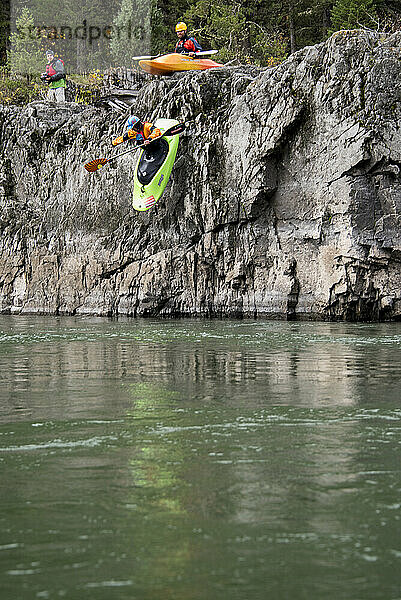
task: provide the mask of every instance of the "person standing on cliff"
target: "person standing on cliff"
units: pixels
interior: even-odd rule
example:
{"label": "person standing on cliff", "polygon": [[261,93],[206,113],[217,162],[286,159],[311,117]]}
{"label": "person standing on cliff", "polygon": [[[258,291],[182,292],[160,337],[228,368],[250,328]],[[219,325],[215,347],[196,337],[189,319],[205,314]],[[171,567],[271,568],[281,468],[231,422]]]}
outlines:
{"label": "person standing on cliff", "polygon": [[151,123],[146,121],[142,122],[136,115],[131,115],[126,122],[126,131],[123,135],[112,140],[112,145],[115,146],[124,142],[129,141],[134,142],[138,145],[151,143],[150,141],[162,135],[161,130],[157,128]]}
{"label": "person standing on cliff", "polygon": [[196,53],[203,50],[201,46],[194,37],[188,37],[187,32],[187,26],[184,22],[180,22],[176,25],[175,29],[178,39],[175,49],[175,53],[187,54],[192,57],[195,57]]}
{"label": "person standing on cliff", "polygon": [[66,77],[64,63],[60,58],[56,58],[53,51],[50,48],[46,53],[47,62],[46,67],[46,72],[43,77],[44,81],[50,86],[47,94],[47,100],[57,102],[65,102],[65,97]]}

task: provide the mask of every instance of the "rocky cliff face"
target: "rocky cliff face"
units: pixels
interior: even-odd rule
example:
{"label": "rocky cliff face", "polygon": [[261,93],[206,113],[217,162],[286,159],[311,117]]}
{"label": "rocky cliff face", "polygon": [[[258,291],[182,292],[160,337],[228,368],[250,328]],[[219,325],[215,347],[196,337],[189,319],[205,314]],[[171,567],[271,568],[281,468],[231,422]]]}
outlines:
{"label": "rocky cliff face", "polygon": [[110,138],[121,130],[125,117],[99,108],[33,103],[25,108],[3,107],[0,112],[2,148],[0,158],[1,235],[0,248],[0,311],[7,312],[70,314],[280,316],[285,318],[384,319],[401,318],[401,51],[401,32],[389,37],[357,32],[339,32],[324,44],[303,49],[275,69],[227,68],[152,80],[143,87],[133,111],[152,120],[163,116],[191,122],[181,139],[178,157],[168,188],[157,206],[144,214],[131,209],[132,173],[137,157],[130,153],[92,176],[83,169],[83,163],[96,156],[111,156]]}

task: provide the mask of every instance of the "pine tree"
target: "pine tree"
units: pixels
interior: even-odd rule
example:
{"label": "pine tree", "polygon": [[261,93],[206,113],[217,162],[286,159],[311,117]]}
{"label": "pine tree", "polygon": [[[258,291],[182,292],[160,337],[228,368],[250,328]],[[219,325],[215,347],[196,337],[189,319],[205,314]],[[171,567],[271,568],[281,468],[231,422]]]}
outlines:
{"label": "pine tree", "polygon": [[151,36],[151,5],[137,0],[122,0],[120,10],[115,18],[113,22],[110,46],[112,56],[117,66],[132,66],[132,56],[150,52]]}
{"label": "pine tree", "polygon": [[376,10],[379,4],[378,0],[337,0],[334,5],[331,14],[331,23],[332,25],[330,33],[344,29],[355,29],[365,27],[376,29],[377,27],[377,14]]}
{"label": "pine tree", "polygon": [[8,55],[9,66],[12,73],[21,74],[26,76],[28,80],[40,73],[43,69],[45,58],[41,49],[41,41],[37,37],[34,25],[34,19],[29,9],[25,7],[17,18],[16,23],[17,31],[10,34],[10,40],[11,46]]}

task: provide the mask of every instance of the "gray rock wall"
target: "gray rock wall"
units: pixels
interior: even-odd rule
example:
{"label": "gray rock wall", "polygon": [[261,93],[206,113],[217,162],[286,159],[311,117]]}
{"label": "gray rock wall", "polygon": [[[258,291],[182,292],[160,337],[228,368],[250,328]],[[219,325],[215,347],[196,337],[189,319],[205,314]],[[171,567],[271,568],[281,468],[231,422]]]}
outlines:
{"label": "gray rock wall", "polygon": [[4,312],[119,315],[207,315],[350,319],[396,319],[401,317],[401,131],[401,32],[388,37],[357,31],[338,32],[324,44],[303,49],[275,68],[236,67],[151,80],[140,92],[134,111],[154,121],[159,115],[189,121],[187,132],[181,138],[178,157],[168,188],[156,208],[141,214],[131,209],[132,173],[137,157],[132,153],[108,165],[98,174],[87,174],[82,164],[95,156],[111,156],[110,138],[120,132],[124,118],[96,107],[33,103],[24,108],[2,106],[0,113],[1,152],[0,157],[0,310]]}

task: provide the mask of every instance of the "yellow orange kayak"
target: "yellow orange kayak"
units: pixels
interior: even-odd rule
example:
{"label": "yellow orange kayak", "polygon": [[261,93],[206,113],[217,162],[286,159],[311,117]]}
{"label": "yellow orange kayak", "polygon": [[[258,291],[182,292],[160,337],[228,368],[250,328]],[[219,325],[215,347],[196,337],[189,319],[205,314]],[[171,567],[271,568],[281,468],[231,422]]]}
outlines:
{"label": "yellow orange kayak", "polygon": [[169,54],[158,57],[152,60],[140,60],[139,65],[142,69],[151,74],[156,75],[167,75],[178,71],[197,70],[203,70],[225,66],[210,59],[202,59],[192,58],[186,55],[174,53]]}

